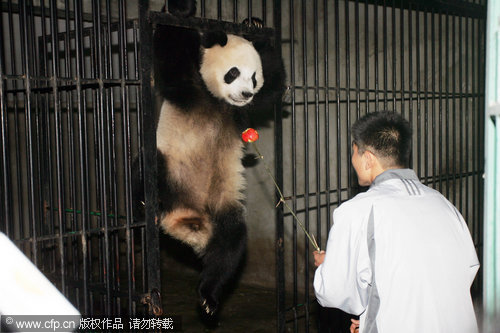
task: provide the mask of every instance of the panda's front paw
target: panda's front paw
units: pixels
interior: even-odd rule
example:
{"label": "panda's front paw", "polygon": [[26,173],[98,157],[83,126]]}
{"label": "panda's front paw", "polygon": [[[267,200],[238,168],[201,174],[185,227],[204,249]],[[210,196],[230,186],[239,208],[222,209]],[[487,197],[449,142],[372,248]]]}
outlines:
{"label": "panda's front paw", "polygon": [[246,18],[242,23],[243,24],[249,27],[253,27],[262,28],[264,27],[264,22],[260,19],[255,17],[251,17],[251,19]]}
{"label": "panda's front paw", "polygon": [[200,304],[202,308],[202,309],[206,314],[211,316],[215,314],[216,311],[218,306],[218,302],[212,297],[207,295],[208,296],[204,296],[200,291]]}

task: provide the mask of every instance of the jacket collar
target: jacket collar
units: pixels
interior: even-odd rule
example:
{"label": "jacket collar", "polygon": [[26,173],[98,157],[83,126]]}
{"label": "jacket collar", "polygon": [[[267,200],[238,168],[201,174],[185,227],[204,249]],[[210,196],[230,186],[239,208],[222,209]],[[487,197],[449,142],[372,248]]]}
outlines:
{"label": "jacket collar", "polygon": [[380,184],[388,180],[395,179],[406,179],[419,181],[419,180],[413,169],[388,169],[376,177],[370,186],[370,188],[371,188]]}

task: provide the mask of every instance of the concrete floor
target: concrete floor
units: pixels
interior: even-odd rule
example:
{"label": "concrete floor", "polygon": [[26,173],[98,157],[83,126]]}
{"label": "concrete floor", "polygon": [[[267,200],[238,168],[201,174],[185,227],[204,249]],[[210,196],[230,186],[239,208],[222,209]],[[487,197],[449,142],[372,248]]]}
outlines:
{"label": "concrete floor", "polygon": [[230,293],[221,306],[217,315],[211,318],[202,313],[198,304],[197,286],[198,282],[198,272],[190,272],[184,269],[176,270],[172,269],[162,278],[165,286],[162,292],[163,307],[164,313],[169,316],[181,316],[183,332],[190,333],[210,332],[223,333],[233,333],[238,332],[259,333],[276,332],[276,318],[275,295],[274,291],[262,288],[239,285]]}
{"label": "concrete floor", "polygon": [[168,239],[162,236],[161,247],[162,269],[161,273],[163,310],[164,315],[171,316],[180,316],[182,321],[182,328],[184,333],[236,333],[240,332],[249,333],[267,333],[276,332],[276,295],[274,289],[244,285],[236,282],[222,302],[216,315],[212,317],[203,314],[199,305],[198,289],[200,264],[190,249]]}

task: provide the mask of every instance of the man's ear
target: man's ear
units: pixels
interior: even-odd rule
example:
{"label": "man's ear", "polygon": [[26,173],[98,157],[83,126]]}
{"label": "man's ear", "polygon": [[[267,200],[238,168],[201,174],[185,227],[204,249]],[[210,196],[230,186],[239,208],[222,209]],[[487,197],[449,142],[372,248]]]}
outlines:
{"label": "man's ear", "polygon": [[369,170],[369,169],[373,168],[377,160],[377,158],[373,153],[368,150],[365,150],[364,154],[363,152],[363,158],[364,162],[365,170]]}

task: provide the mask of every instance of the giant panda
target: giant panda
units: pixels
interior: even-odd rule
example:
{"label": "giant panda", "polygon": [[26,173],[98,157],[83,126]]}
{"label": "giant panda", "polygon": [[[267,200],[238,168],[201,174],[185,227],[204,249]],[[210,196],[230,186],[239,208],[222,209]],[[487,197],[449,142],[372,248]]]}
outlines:
{"label": "giant panda", "polygon": [[[156,137],[157,143],[158,211],[157,216],[164,232],[191,247],[201,260],[202,267],[198,291],[202,308],[209,315],[215,314],[223,288],[235,274],[244,256],[246,248],[246,235],[244,197],[242,192],[245,188],[242,161],[244,147],[240,137],[241,132],[248,126],[251,113],[265,111],[272,114],[274,102],[280,99],[283,90],[284,72],[282,62],[268,40],[259,39],[252,42],[242,37],[218,31],[201,32],[193,29],[157,25],[153,40],[154,89],[162,100],[158,119]],[[169,1],[169,12],[178,16],[186,16],[186,10],[192,14],[195,1]],[[138,202],[142,202],[144,194],[139,194]],[[181,4],[183,8],[176,8],[175,4]]]}

